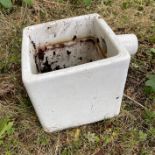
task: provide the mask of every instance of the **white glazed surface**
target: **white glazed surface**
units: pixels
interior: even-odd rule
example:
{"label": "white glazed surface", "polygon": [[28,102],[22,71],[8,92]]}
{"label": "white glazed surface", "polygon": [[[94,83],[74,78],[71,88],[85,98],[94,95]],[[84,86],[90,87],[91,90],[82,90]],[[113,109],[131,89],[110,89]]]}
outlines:
{"label": "white glazed surface", "polygon": [[[111,29],[101,17],[97,14],[91,14],[52,22],[51,22],[29,27],[26,28],[23,33],[22,54],[22,79],[40,121],[45,131],[50,132],[56,131],[68,128],[99,121],[105,118],[109,118],[119,114],[125,84],[130,61],[130,56],[128,52]],[[108,58],[95,61],[88,63],[50,72],[38,74],[34,60],[35,51],[32,45],[32,41],[38,46],[42,45],[48,42],[56,43],[65,40],[70,40],[75,34],[79,37],[94,36],[105,40],[107,48],[107,54]],[[134,47],[137,43],[132,43]],[[52,28],[47,29],[50,25]],[[102,47],[102,42],[100,40],[101,45]]]}

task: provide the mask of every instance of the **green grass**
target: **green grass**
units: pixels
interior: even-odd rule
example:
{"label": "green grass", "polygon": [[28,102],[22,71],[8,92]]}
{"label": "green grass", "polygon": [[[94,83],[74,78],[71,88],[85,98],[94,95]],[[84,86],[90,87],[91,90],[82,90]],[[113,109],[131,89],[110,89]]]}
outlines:
{"label": "green grass", "polygon": [[[152,81],[148,75],[155,75],[155,56],[154,52],[155,46],[154,38],[155,34],[155,15],[155,0],[116,0],[100,0],[92,1],[90,6],[86,6],[79,1],[76,5],[74,0],[60,2],[57,0],[35,0],[32,7],[21,5],[16,2],[12,9],[8,10],[1,8],[0,13],[0,97],[0,108],[1,120],[5,120],[4,123],[0,123],[0,134],[3,133],[0,139],[0,154],[12,155],[23,154],[23,155],[34,154],[43,155],[41,154],[80,155],[102,154],[123,155],[137,154],[144,155],[155,155],[155,103],[154,98],[155,94],[147,88],[147,94],[146,91],[146,85],[151,88],[146,81],[150,80]],[[125,94],[131,98],[124,97],[120,114],[116,117],[93,124],[63,131],[56,133],[48,134],[44,132],[33,109],[32,105],[24,88],[21,79],[21,55],[22,29],[26,26],[58,19],[85,14],[92,13],[97,12],[103,16],[108,23],[117,34],[128,33],[134,33],[138,36],[139,42],[139,49],[137,54],[133,57],[131,62],[125,90]]]}

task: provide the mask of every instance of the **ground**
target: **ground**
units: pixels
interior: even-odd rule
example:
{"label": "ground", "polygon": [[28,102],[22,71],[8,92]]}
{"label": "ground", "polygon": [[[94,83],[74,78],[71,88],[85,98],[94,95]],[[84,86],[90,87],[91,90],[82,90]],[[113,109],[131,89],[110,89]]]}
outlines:
{"label": "ground", "polygon": [[[7,120],[6,124],[10,126],[9,132],[0,137],[0,154],[12,155],[20,154],[27,155],[31,154],[42,155],[99,155],[108,154],[117,155],[121,154],[128,155],[136,154],[141,155],[155,155],[155,106],[152,94],[145,93],[145,83],[148,74],[155,73],[155,55],[151,48],[155,48],[155,0],[94,0],[90,6],[85,6],[80,2],[69,1],[43,0],[35,0],[33,7],[22,6],[19,4],[14,5],[13,9],[9,11],[1,7],[0,14],[0,118]],[[93,13],[96,12],[103,16],[108,23],[117,34],[128,33],[134,33],[138,36],[139,42],[139,49],[137,53],[132,59],[130,67],[120,114],[116,117],[93,124],[50,134],[44,132],[40,124],[25,90],[22,83],[21,76],[21,55],[22,29],[29,25],[50,21],[63,18],[75,16],[83,14]]]}

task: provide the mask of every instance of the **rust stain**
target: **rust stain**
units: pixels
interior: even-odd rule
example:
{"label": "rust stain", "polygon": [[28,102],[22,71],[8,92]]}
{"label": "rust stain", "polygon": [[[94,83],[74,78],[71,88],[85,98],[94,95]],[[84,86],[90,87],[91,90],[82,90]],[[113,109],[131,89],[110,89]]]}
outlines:
{"label": "rust stain", "polygon": [[[82,44],[89,44],[93,45],[96,49],[96,51],[102,58],[106,58],[106,51],[102,51],[104,50],[100,47],[100,39],[98,38],[92,37],[92,36],[84,38],[78,38],[76,37],[78,36],[74,35],[71,41],[66,41],[53,44],[50,43],[43,46],[38,46],[38,48],[36,48],[36,45],[31,41],[35,51],[34,60],[35,58],[36,67],[39,73],[43,73],[53,71],[58,70],[69,67],[71,66],[68,66],[64,63],[63,65],[59,65],[60,61],[62,56],[60,52],[64,52],[65,48],[74,47],[74,45],[78,44],[79,46]],[[71,55],[81,64],[82,62],[86,63],[94,61],[93,58],[83,58],[83,57],[79,55],[80,56],[75,55],[75,53],[72,54],[72,50],[68,50],[67,48],[66,52],[66,56],[69,56],[68,57],[68,60]],[[48,51],[52,51],[52,54],[50,54],[50,62],[46,53],[50,52]],[[88,52],[89,54],[89,45],[87,50]],[[68,61],[67,58],[67,57],[66,57],[66,61]],[[71,57],[70,59],[72,59]]]}
{"label": "rust stain", "polygon": [[78,36],[74,35],[72,40],[74,41],[78,38],[76,37]]}

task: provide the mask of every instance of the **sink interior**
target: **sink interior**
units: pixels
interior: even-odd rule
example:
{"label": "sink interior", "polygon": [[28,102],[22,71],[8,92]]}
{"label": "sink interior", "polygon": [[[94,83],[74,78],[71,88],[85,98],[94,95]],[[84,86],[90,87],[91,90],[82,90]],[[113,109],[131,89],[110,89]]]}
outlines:
{"label": "sink interior", "polygon": [[[42,46],[37,47],[37,50],[34,57],[38,73],[43,73],[58,70],[66,68],[83,64],[98,60],[105,58],[106,58],[106,45],[105,48],[101,48],[99,43],[101,40],[97,39],[99,38],[88,36],[90,37],[79,38],[78,39],[76,35],[72,37],[72,40],[68,41],[61,42],[54,44],[49,43]],[[104,40],[102,40],[103,44],[105,43]]]}

